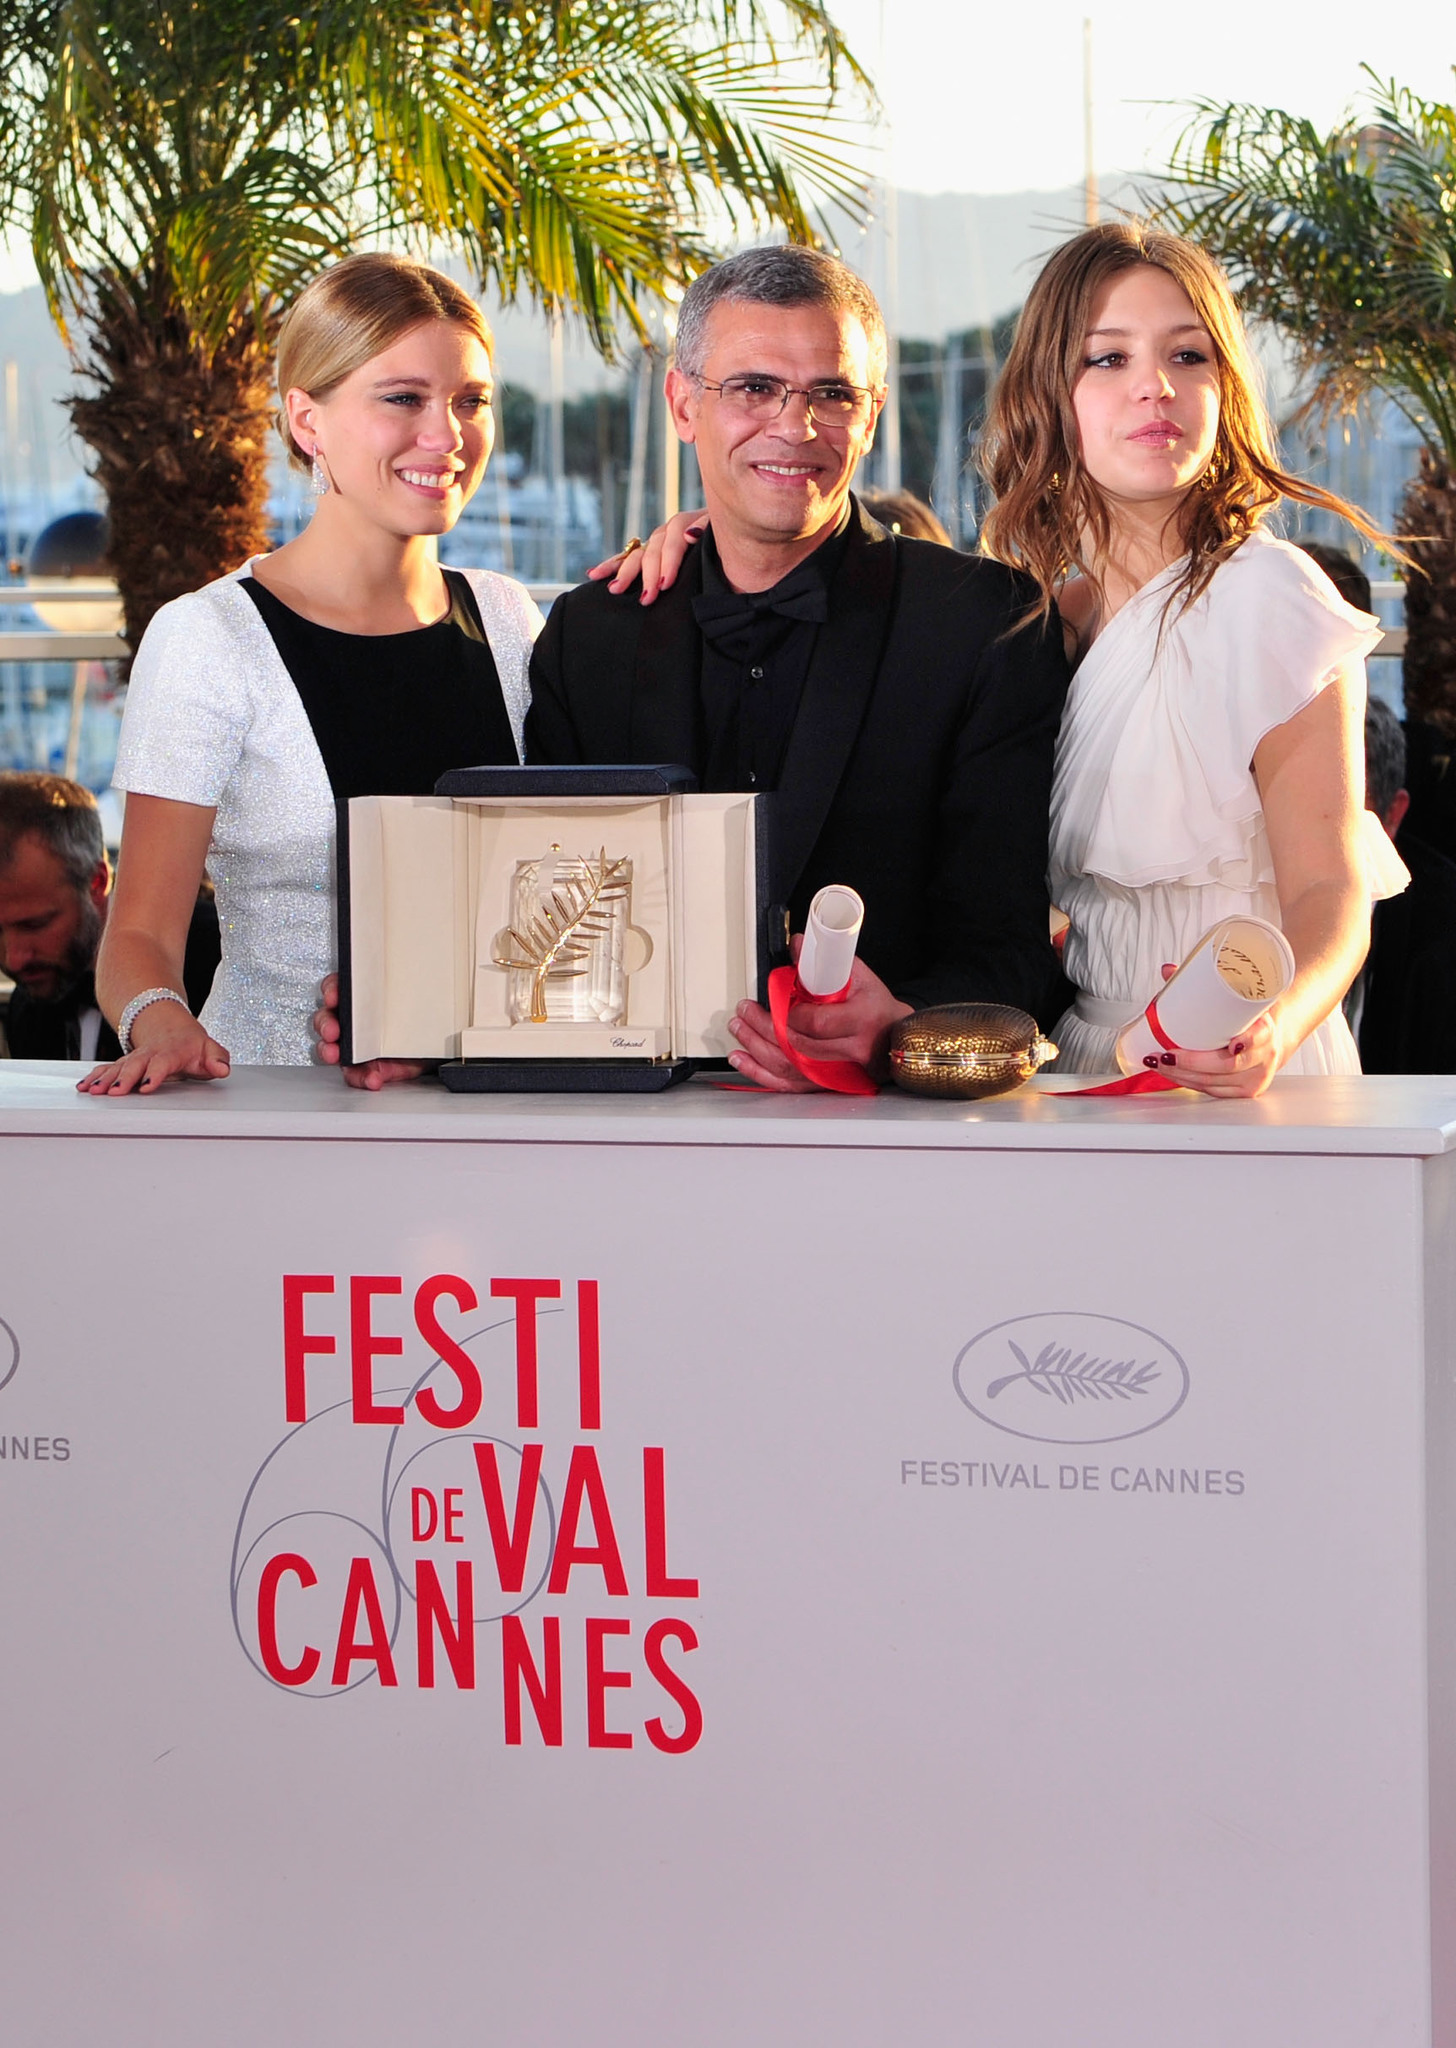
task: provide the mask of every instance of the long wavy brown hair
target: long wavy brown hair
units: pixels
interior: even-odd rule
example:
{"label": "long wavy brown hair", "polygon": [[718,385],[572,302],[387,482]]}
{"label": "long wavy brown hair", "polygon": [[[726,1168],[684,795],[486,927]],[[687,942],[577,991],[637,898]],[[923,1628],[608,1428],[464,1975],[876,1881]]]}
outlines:
{"label": "long wavy brown hair", "polygon": [[1035,577],[1042,599],[1027,617],[1045,619],[1065,578],[1075,569],[1098,585],[1098,569],[1110,552],[1113,525],[1101,492],[1082,466],[1072,393],[1085,365],[1085,339],[1098,293],[1117,274],[1144,264],[1163,270],[1181,287],[1213,342],[1221,387],[1216,445],[1208,469],[1182,501],[1177,521],[1189,564],[1169,596],[1180,609],[1201,594],[1217,568],[1284,498],[1336,513],[1376,544],[1399,556],[1400,550],[1356,506],[1283,470],[1241,316],[1224,271],[1197,244],[1138,222],[1106,222],[1089,228],[1053,252],[1030,290],[1004,370],[996,384],[979,450],[979,464],[997,500],[981,528],[982,551]]}

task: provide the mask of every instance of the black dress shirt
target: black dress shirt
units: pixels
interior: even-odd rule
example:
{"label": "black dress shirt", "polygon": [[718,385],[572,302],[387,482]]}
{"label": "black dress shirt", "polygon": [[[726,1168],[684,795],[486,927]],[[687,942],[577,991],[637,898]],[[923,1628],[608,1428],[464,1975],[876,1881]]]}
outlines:
{"label": "black dress shirt", "polygon": [[704,726],[703,758],[695,766],[703,789],[723,792],[777,789],[821,624],[828,618],[829,589],[844,558],[847,542],[849,505],[833,535],[767,591],[739,594],[730,590],[710,530],[702,542],[702,589],[691,605],[703,637],[700,685]]}

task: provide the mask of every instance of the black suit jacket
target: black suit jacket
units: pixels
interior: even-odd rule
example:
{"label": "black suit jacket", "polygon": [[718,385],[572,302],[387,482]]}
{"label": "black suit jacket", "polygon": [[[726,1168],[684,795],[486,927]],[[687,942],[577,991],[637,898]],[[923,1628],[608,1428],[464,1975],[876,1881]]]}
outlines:
{"label": "black suit jacket", "polygon": [[[861,955],[902,1000],[916,1004],[990,999],[1042,1011],[1054,965],[1048,942],[1047,831],[1053,748],[1068,678],[1059,625],[1010,630],[1035,595],[1030,582],[998,564],[886,532],[855,505],[844,560],[831,588],[829,620],[820,628],[774,803],[771,858],[775,892],[799,930],[815,891],[830,882],[853,886],[866,901]],[[701,638],[690,604],[702,583],[697,555],[651,608],[590,582],[558,598],[535,651],[526,739],[527,761],[542,764],[682,763],[700,772],[705,753],[699,681]]]}
{"label": "black suit jacket", "polygon": [[1407,891],[1375,904],[1360,1024],[1359,1047],[1362,1066],[1367,1073],[1456,1074],[1456,864],[1404,829],[1396,845],[1413,878]]}

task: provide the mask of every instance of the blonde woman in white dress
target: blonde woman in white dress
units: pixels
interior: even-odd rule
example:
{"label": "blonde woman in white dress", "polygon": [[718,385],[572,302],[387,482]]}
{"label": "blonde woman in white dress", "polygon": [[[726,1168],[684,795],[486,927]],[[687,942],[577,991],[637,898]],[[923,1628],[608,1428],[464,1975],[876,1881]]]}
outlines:
{"label": "blonde woman in white dress", "polygon": [[1051,896],[1070,919],[1063,960],[1078,997],[1055,1031],[1064,1072],[1115,1073],[1114,1040],[1212,924],[1239,912],[1282,927],[1298,965],[1293,983],[1266,1016],[1225,1049],[1163,1055],[1166,1076],[1215,1096],[1254,1097],[1279,1073],[1358,1073],[1358,1057],[1339,1005],[1368,948],[1370,900],[1405,886],[1405,870],[1363,806],[1364,660],[1380,635],[1376,620],[1349,607],[1310,559],[1261,524],[1285,497],[1330,508],[1375,538],[1359,511],[1281,471],[1240,318],[1223,272],[1194,244],[1134,225],[1110,222],[1081,234],[1053,255],[1031,291],[988,421],[982,461],[998,500],[982,535],[988,551],[1036,576],[1047,607],[1058,605],[1077,664],[1059,742],[1051,821]]}
{"label": "blonde woman in white dress", "polygon": [[[158,610],[136,651],[114,781],[129,793],[115,894],[96,975],[100,1004],[122,1039],[123,1057],[98,1067],[78,1085],[96,1095],[150,1094],[172,1076],[218,1080],[237,1064],[301,1064],[326,1056],[311,1028],[321,981],[336,966],[335,804],[355,794],[429,794],[442,771],[465,764],[518,762],[539,613],[522,585],[489,571],[441,571],[433,543],[453,527],[482,478],[492,447],[493,338],[479,307],[453,279],[403,257],[371,252],[341,260],[306,286],[284,320],[277,347],[280,424],[292,463],[312,475],[319,502],[298,538]],[[182,944],[205,862],[216,886],[223,961],[201,1016],[191,1016],[181,983]],[[349,1073],[355,1085],[374,1087],[417,1068],[377,1061]]]}

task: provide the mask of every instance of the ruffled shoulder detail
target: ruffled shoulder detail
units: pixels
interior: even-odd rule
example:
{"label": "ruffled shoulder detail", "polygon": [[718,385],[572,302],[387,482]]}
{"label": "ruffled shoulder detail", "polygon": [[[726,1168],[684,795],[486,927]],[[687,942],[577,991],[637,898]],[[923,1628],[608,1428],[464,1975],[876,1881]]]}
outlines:
{"label": "ruffled shoulder detail", "polygon": [[1261,739],[1301,711],[1351,663],[1363,660],[1380,638],[1380,622],[1348,605],[1308,556],[1286,543],[1256,531],[1222,567],[1195,603],[1150,630],[1147,679],[1131,704],[1112,755],[1083,858],[1083,868],[1129,887],[1174,880],[1217,880],[1242,888],[1270,878],[1252,759]]}
{"label": "ruffled shoulder detail", "polygon": [[1217,573],[1208,589],[1169,630],[1180,642],[1188,676],[1183,693],[1186,730],[1208,782],[1214,805],[1221,815],[1245,816],[1253,752],[1267,733],[1302,711],[1348,664],[1365,658],[1381,637],[1379,620],[1350,606],[1314,562],[1297,547],[1256,531]]}
{"label": "ruffled shoulder detail", "polygon": [[1402,893],[1410,884],[1411,874],[1375,813],[1367,809],[1361,812],[1362,852],[1370,895],[1372,902],[1384,900]]}

